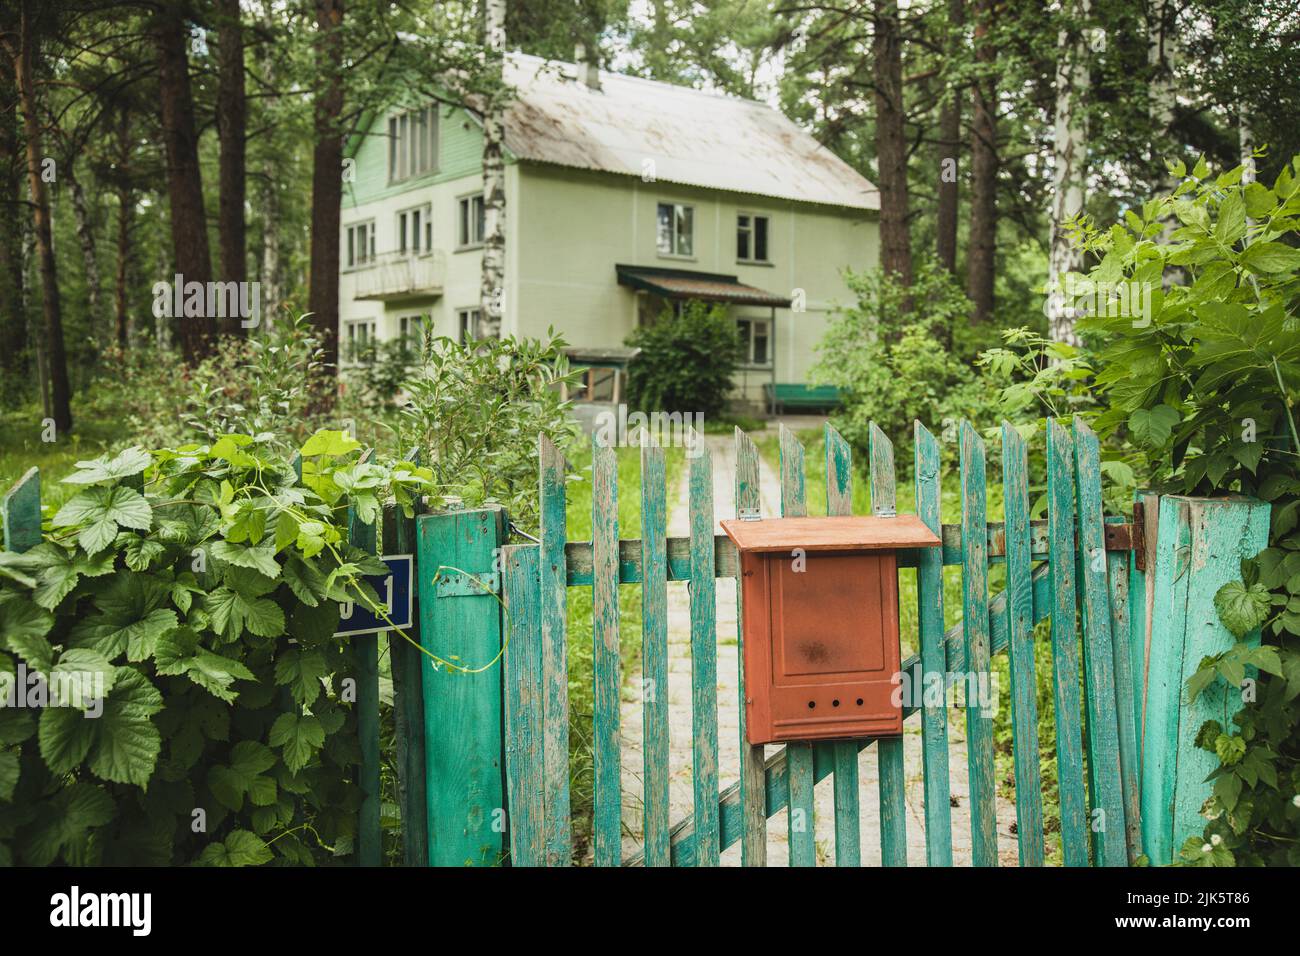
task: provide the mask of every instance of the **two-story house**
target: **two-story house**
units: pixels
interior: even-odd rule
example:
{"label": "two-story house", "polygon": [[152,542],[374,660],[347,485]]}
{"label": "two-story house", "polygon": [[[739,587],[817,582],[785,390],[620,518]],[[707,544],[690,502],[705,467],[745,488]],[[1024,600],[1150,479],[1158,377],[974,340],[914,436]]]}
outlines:
{"label": "two-story house", "polygon": [[[518,92],[506,116],[506,262],[502,333],[539,337],[551,326],[565,334],[576,366],[589,366],[585,399],[615,402],[622,394],[623,343],[633,329],[688,298],[727,304],[744,343],[745,359],[737,380],[737,399],[755,408],[762,400],[764,382],[804,383],[832,308],[853,301],[841,271],[874,267],[878,257],[878,193],[874,186],[775,109],[760,103],[513,53],[507,60],[506,79]],[[377,118],[353,150],[355,177],[344,192],[339,334],[343,353],[370,340],[417,335],[427,322],[438,335],[462,338],[478,334],[483,216],[480,123],[472,111],[414,103]]]}

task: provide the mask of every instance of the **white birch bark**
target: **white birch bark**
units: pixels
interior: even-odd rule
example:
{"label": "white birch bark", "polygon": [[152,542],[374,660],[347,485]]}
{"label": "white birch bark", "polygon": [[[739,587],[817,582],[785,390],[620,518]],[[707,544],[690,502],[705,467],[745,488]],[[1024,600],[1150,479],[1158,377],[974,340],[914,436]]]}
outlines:
{"label": "white birch bark", "polygon": [[502,327],[505,277],[505,216],[506,212],[505,175],[502,146],[505,97],[503,69],[505,46],[505,22],[506,0],[485,0],[485,48],[486,64],[491,74],[492,93],[486,101],[483,118],[484,225],[481,290],[482,336],[499,339]]}
{"label": "white birch bark", "polygon": [[1089,39],[1085,26],[1090,10],[1090,0],[1065,0],[1062,11],[1070,20],[1069,28],[1059,31],[1053,155],[1054,159],[1048,289],[1051,296],[1049,314],[1049,337],[1055,341],[1076,345],[1080,343],[1075,328],[1075,311],[1065,289],[1066,274],[1081,270],[1081,254],[1071,243],[1066,232],[1066,223],[1083,211],[1086,179],[1087,123],[1085,105],[1090,86]]}

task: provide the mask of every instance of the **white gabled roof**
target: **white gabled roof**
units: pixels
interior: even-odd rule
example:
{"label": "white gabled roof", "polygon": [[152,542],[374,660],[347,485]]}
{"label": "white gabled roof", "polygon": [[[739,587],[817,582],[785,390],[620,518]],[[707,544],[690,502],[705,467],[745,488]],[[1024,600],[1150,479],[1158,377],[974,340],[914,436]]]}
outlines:
{"label": "white gabled roof", "polygon": [[659,181],[864,210],[879,210],[879,195],[876,187],[780,112],[762,103],[603,71],[599,74],[601,90],[592,90],[579,77],[583,67],[516,53],[507,57],[506,81],[518,91],[506,114],[505,147],[518,159],[643,177],[645,160],[653,160],[654,178]]}

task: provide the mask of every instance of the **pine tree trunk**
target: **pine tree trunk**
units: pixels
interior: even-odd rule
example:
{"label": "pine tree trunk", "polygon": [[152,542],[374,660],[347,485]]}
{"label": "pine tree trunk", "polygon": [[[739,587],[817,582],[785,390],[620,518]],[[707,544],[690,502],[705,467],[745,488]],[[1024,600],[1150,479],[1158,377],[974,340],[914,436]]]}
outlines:
{"label": "pine tree trunk", "polygon": [[344,94],[342,75],[344,10],[342,0],[315,0],[318,34],[315,64],[319,85],[314,102],[314,131],[309,293],[308,308],[323,351],[326,374],[336,377],[339,358],[339,304],[338,300],[343,141],[340,125]]}
{"label": "pine tree trunk", "polygon": [[114,308],[114,321],[115,341],[118,348],[125,354],[128,347],[127,281],[130,250],[130,223],[132,212],[133,198],[131,192],[123,187],[117,191],[118,210],[115,248],[116,258]]}
{"label": "pine tree trunk", "polygon": [[130,165],[132,148],[131,133],[131,112],[124,107],[119,113],[117,129],[117,163],[120,180],[116,190],[117,212],[115,247],[114,318],[114,339],[118,348],[125,354],[129,345],[127,290],[129,263],[131,253],[130,234],[134,208],[134,193],[127,183],[127,171]]}
{"label": "pine tree trunk", "polygon": [[[174,264],[186,284],[196,282],[206,285],[212,278],[210,251],[198,154],[198,140],[186,50],[187,36],[184,18],[180,10],[169,4],[161,7],[154,29],[159,65],[161,120],[165,148]],[[172,316],[178,330],[184,362],[192,365],[207,356],[213,348],[216,328],[213,316]]]}
{"label": "pine tree trunk", "polygon": [[99,271],[96,250],[94,220],[90,213],[84,189],[76,176],[74,159],[70,156],[65,162],[61,171],[69,186],[73,216],[82,257],[87,289],[87,304],[91,330],[101,334],[103,327],[102,302]]}
{"label": "pine tree trunk", "polygon": [[1086,178],[1087,126],[1084,106],[1090,85],[1086,31],[1090,8],[1089,0],[1074,0],[1062,11],[1067,21],[1059,32],[1053,158],[1053,187],[1051,209],[1048,288],[1049,294],[1049,336],[1052,340],[1074,345],[1080,344],[1075,329],[1075,311],[1063,286],[1067,273],[1080,271],[1082,257],[1066,234],[1065,223],[1083,211]]}
{"label": "pine tree trunk", "polygon": [[45,401],[47,417],[53,418],[58,434],[65,434],[73,428],[70,405],[71,393],[66,358],[49,201],[42,175],[43,150],[41,121],[37,114],[37,99],[34,81],[34,48],[36,40],[32,24],[31,0],[23,0],[19,15],[20,25],[16,48],[8,44],[24,120],[29,197],[32,205],[34,229],[42,288],[44,326],[43,330],[44,354],[48,376],[48,391]]}
{"label": "pine tree trunk", "polygon": [[[957,235],[959,208],[959,191],[958,174],[960,169],[961,133],[961,89],[956,87],[948,91],[939,115],[940,160],[939,166],[940,178],[937,194],[936,227],[936,252],[939,263],[953,275],[957,275]],[[953,29],[965,21],[963,0],[949,0],[949,27]]]}
{"label": "pine tree trunk", "polygon": [[991,320],[994,306],[995,252],[997,221],[996,195],[998,164],[996,149],[996,83],[989,75],[996,58],[996,51],[988,37],[989,25],[995,13],[996,0],[979,0],[976,4],[975,57],[981,73],[973,85],[972,102],[972,136],[971,215],[967,257],[967,293],[973,304],[971,324],[980,324]]}
{"label": "pine tree trunk", "polygon": [[[11,385],[0,389],[0,398],[22,380],[26,367],[28,342],[24,290],[25,277],[23,239],[25,232],[22,221],[26,214],[22,201],[20,141],[16,124],[17,117],[13,111],[0,112],[0,217],[0,294],[0,341],[4,341],[4,348],[0,350],[0,367]],[[0,98],[11,103],[16,96],[16,87],[13,82],[12,63],[7,57],[0,57]]]}
{"label": "pine tree trunk", "polygon": [[914,278],[908,218],[907,148],[905,139],[899,13],[897,0],[877,0],[875,7],[873,47],[874,101],[876,113],[876,140],[880,205],[881,270],[894,276],[905,286],[910,287]]}
{"label": "pine tree trunk", "polygon": [[482,256],[481,303],[483,335],[488,338],[500,338],[502,327],[505,280],[505,220],[506,206],[505,173],[502,145],[505,99],[501,86],[505,39],[505,0],[485,0],[485,56],[494,87],[485,107],[483,121],[484,237]]}
{"label": "pine tree trunk", "polygon": [[[219,0],[217,5],[220,18],[218,29],[218,87],[216,116],[220,144],[219,167],[219,240],[222,278],[226,281],[243,282],[247,279],[245,202],[246,196],[246,108],[243,37],[239,0]],[[228,316],[219,321],[222,333],[241,335],[247,332],[238,316]]]}

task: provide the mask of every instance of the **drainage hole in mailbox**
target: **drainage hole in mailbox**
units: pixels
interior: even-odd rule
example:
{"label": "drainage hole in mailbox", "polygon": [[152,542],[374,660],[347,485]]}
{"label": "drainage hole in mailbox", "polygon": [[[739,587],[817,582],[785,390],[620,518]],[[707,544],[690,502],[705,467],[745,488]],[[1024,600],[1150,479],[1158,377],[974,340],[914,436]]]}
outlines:
{"label": "drainage hole in mailbox", "polygon": [[[808,709],[815,709],[816,705],[816,700],[808,700]],[[839,707],[842,702],[838,699],[833,699],[831,703],[833,707]],[[857,698],[855,702],[857,706],[861,707],[864,703],[864,698]]]}

